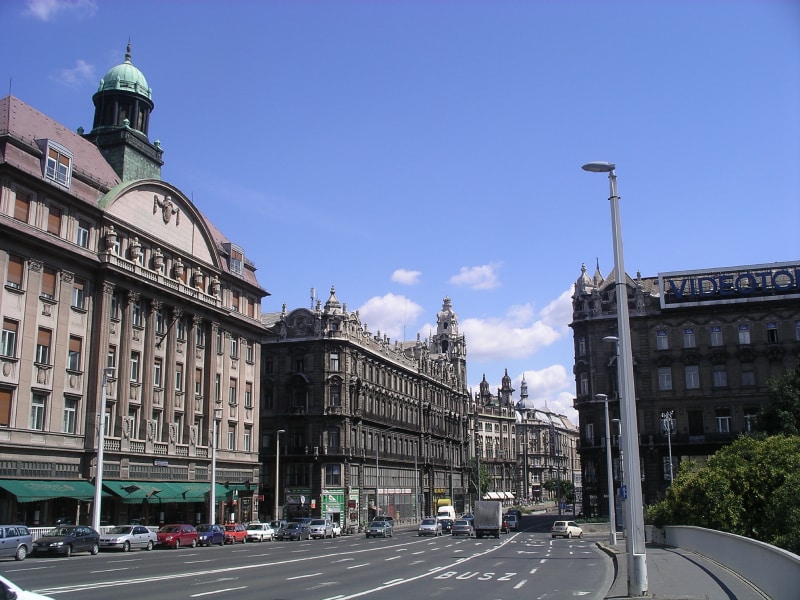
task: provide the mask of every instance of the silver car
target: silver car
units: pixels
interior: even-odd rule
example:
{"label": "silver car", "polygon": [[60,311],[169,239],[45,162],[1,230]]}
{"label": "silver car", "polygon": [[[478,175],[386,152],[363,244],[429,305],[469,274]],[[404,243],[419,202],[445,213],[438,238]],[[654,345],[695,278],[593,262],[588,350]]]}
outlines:
{"label": "silver car", "polygon": [[432,535],[433,536],[441,536],[443,532],[442,524],[438,518],[434,517],[427,517],[422,520],[418,528],[418,536]]}
{"label": "silver car", "polygon": [[125,525],[111,528],[108,532],[100,535],[99,542],[100,550],[120,550],[126,552],[136,548],[148,550],[152,550],[157,540],[156,533],[141,525]]}
{"label": "silver car", "polygon": [[325,519],[314,519],[309,522],[310,538],[320,538],[324,539],[329,537],[334,538],[332,522]]}
{"label": "silver car", "polygon": [[366,532],[366,538],[377,537],[393,537],[393,527],[390,521],[372,521],[368,526]]}

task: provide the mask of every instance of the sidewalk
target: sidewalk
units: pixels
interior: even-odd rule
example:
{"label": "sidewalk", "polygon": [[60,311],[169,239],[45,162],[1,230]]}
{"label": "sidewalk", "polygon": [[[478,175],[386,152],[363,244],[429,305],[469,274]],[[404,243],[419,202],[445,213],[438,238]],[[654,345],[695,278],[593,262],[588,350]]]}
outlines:
{"label": "sidewalk", "polygon": [[[647,583],[647,598],[667,600],[730,600],[734,598],[738,600],[763,600],[768,597],[755,588],[751,584],[723,566],[700,555],[684,549],[647,544],[646,549]],[[624,538],[620,537],[616,545],[612,546],[606,541],[597,543],[598,547],[611,556],[614,562],[615,577],[605,599],[629,598],[627,576],[627,558]]]}

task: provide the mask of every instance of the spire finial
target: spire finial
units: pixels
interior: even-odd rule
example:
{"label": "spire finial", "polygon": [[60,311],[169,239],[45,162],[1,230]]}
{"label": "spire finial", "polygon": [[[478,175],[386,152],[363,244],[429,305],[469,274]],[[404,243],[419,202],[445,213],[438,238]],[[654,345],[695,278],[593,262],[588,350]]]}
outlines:
{"label": "spire finial", "polygon": [[127,45],[125,57],[125,62],[130,63],[131,61],[131,46],[130,37],[127,44]]}

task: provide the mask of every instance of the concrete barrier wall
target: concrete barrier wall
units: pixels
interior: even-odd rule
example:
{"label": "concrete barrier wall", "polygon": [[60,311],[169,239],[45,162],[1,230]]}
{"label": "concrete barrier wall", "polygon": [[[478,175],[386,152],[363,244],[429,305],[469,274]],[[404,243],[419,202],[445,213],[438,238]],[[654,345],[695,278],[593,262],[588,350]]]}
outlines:
{"label": "concrete barrier wall", "polygon": [[691,550],[709,558],[729,568],[742,576],[771,598],[778,599],[798,598],[798,587],[800,583],[800,556],[765,543],[741,536],[697,527],[683,526],[665,526],[664,531],[664,538],[666,545]]}

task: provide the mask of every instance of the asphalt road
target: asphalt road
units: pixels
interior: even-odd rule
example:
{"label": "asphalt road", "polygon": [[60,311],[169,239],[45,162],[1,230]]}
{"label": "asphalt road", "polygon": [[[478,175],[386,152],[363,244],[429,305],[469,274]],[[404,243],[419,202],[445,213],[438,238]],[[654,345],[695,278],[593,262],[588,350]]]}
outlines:
{"label": "asphalt road", "polygon": [[353,598],[458,598],[462,600],[556,598],[583,597],[589,599],[603,599],[613,578],[612,563],[588,535],[582,540],[551,539],[544,521],[526,516],[520,531],[501,535],[500,540],[442,537],[418,537],[415,528],[396,529],[394,538],[367,540],[363,534],[325,540],[252,543],[234,546],[121,553],[102,552],[96,556],[82,554],[67,558],[30,558],[22,562],[0,562],[0,572],[20,586],[56,598],[90,600],[126,599],[175,600],[211,597],[242,600],[341,600]]}

